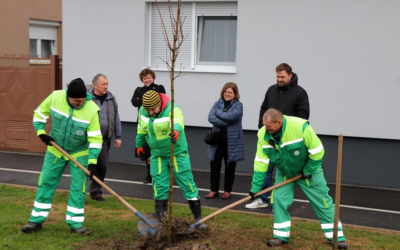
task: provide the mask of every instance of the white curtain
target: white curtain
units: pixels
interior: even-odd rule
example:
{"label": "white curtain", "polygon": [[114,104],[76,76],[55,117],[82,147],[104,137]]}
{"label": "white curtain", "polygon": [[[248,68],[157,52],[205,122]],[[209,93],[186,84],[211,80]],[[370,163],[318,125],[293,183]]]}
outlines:
{"label": "white curtain", "polygon": [[237,25],[237,16],[203,16],[199,18],[199,38],[201,36],[199,62],[235,62],[236,58]]}

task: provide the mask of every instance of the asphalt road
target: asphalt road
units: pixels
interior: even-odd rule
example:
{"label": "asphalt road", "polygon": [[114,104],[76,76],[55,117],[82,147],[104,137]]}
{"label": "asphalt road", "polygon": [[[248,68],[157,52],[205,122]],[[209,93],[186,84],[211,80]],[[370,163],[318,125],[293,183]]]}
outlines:
{"label": "asphalt road", "polygon": [[[341,201],[340,218],[343,224],[350,224],[394,230],[400,231],[400,192],[395,190],[389,190],[346,186],[342,186],[341,190]],[[108,168],[105,183],[113,190],[121,196],[152,200],[152,186],[143,184],[142,181],[146,174],[146,170],[145,165],[110,162]],[[38,179],[42,166],[44,155],[37,155],[0,151],[0,183],[31,186],[36,187]],[[205,195],[209,193],[209,172],[201,171],[193,171],[194,179],[199,190],[199,194],[201,198],[202,206],[221,208],[226,206],[247,196],[251,186],[251,176],[241,175],[236,175],[231,199],[227,200],[222,200],[221,198],[211,199],[204,199]],[[315,213],[301,189],[296,184],[295,191],[294,202],[288,211],[292,217],[296,217],[310,219],[317,219]],[[235,210],[268,214],[272,214],[272,207],[257,209],[245,209],[245,203],[232,209]],[[68,165],[57,189],[69,190],[70,183],[69,168]],[[173,198],[174,202],[185,204],[187,203],[183,196],[182,192],[175,183],[175,189]],[[335,198],[335,185],[329,185],[331,197]],[[224,176],[222,173],[221,178],[221,188],[223,188],[223,180]]]}

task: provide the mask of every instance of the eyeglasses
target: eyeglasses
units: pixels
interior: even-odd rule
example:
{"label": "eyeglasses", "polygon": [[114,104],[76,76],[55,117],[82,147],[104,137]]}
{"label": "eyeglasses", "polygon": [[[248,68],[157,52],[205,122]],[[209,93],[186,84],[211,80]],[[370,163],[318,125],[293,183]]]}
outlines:
{"label": "eyeglasses", "polygon": [[233,94],[235,92],[232,92],[224,91],[224,94]]}

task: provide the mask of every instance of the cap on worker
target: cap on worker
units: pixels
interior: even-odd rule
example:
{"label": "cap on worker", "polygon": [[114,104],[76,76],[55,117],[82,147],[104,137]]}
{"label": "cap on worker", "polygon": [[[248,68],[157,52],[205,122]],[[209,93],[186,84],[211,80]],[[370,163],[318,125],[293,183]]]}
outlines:
{"label": "cap on worker", "polygon": [[153,109],[157,107],[161,102],[161,99],[158,93],[159,92],[157,92],[153,90],[150,90],[144,93],[142,100],[143,106],[146,109]]}
{"label": "cap on worker", "polygon": [[67,96],[71,98],[82,98],[86,97],[87,90],[83,80],[81,78],[77,78],[77,79],[72,80],[68,86],[67,92]]}

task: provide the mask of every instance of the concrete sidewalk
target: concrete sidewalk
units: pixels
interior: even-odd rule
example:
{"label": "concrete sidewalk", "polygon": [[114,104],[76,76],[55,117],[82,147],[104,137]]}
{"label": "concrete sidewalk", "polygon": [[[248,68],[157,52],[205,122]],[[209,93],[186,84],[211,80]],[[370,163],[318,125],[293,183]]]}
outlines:
{"label": "concrete sidewalk", "polygon": [[[340,218],[343,224],[353,224],[363,226],[374,227],[400,231],[400,192],[395,190],[388,190],[346,186],[342,186]],[[143,184],[142,181],[146,174],[146,169],[144,165],[109,162],[105,183],[118,194],[122,196],[153,200],[153,195],[152,186]],[[35,187],[42,167],[44,155],[40,154],[25,154],[23,153],[0,151],[0,183],[33,186]],[[210,181],[209,172],[201,171],[193,171],[194,179],[198,188],[203,206],[222,208],[247,196],[251,186],[251,176],[241,175],[236,176],[231,199],[227,200],[223,200],[219,198],[209,200],[203,198],[209,191]],[[289,209],[290,216],[311,219],[317,219],[316,215],[298,185],[296,185],[295,196],[295,201]],[[234,208],[234,210],[263,213],[273,215],[271,207],[259,209],[246,209],[244,203]],[[177,188],[174,191],[174,202],[185,204],[187,203],[182,194],[182,191]],[[70,180],[69,176],[63,176],[60,183],[59,189],[69,190]],[[331,198],[335,196],[335,185],[329,185]],[[221,186],[223,189],[223,182],[224,176],[222,173],[221,178]],[[64,174],[69,175],[69,167],[67,167]]]}

